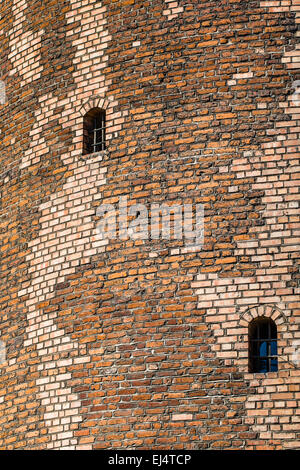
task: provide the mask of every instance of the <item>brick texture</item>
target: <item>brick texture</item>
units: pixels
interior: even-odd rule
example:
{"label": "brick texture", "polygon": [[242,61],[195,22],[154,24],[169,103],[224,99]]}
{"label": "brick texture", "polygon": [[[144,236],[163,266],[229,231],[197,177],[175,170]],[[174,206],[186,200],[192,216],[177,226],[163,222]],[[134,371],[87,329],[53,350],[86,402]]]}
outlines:
{"label": "brick texture", "polygon": [[[0,251],[0,449],[300,449],[299,213],[300,97],[299,0],[260,1],[220,0],[211,1],[163,0],[2,0],[0,8],[0,85],[4,99],[0,100]],[[97,208],[102,204],[116,204],[122,195],[131,204],[204,204],[204,245],[196,250],[187,249],[182,240],[102,240],[97,231]],[[266,374],[248,373],[248,324],[259,315],[273,318],[278,329],[279,371]],[[107,150],[83,156],[83,117],[95,106],[107,111]]]}

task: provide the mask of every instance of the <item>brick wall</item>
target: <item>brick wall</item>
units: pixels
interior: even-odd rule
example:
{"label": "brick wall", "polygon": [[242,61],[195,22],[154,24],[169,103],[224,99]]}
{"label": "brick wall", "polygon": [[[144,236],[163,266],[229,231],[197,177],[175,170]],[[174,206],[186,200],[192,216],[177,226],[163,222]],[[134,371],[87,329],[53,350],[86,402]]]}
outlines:
{"label": "brick wall", "polygon": [[[184,448],[189,449],[300,449],[299,430],[299,216],[297,176],[299,157],[299,47],[297,43],[300,6],[299,0],[265,1],[219,0],[215,1],[81,0],[2,0],[0,10],[0,81],[6,93],[0,104],[0,189],[1,285],[0,352],[0,449]],[[97,208],[102,204],[116,204],[122,195],[130,204],[204,204],[205,241],[201,249],[189,250],[181,240],[101,240],[97,231]],[[270,316],[278,328],[279,371],[266,374],[248,373],[248,323],[257,316]],[[107,110],[107,150],[94,155],[82,156],[83,116],[95,106]]]}

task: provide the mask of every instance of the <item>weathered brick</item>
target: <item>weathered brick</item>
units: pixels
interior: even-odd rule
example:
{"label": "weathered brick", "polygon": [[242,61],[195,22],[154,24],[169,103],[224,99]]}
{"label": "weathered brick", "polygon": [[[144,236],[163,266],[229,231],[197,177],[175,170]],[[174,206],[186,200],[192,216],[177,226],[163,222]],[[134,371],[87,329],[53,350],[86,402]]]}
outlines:
{"label": "weathered brick", "polygon": [[[100,449],[135,448],[280,449],[299,448],[299,370],[296,363],[299,343],[299,200],[299,52],[295,33],[300,11],[297,0],[237,2],[229,0],[202,2],[118,0],[50,2],[47,6],[36,0],[6,0],[0,5],[0,157],[1,319],[0,449]],[[96,210],[101,203],[117,205],[121,196],[127,196],[129,204],[143,203],[149,212],[152,204],[204,204],[205,236],[203,247],[187,247],[182,239],[102,240],[96,232]],[[248,373],[248,324],[259,316],[271,317],[278,327],[279,371],[266,374]],[[106,151],[83,156],[83,115],[96,106],[106,110]]]}

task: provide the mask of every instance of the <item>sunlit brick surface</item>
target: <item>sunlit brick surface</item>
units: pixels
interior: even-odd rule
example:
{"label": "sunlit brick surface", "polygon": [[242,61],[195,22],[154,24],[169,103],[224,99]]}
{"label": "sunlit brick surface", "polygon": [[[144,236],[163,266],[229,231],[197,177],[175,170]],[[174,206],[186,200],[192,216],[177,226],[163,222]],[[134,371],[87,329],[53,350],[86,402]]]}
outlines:
{"label": "sunlit brick surface", "polygon": [[[300,449],[299,378],[299,154],[300,88],[298,35],[300,1],[221,0],[211,1],[69,0],[65,2],[45,0],[2,0],[0,8],[0,156],[0,234],[1,240],[0,289],[0,449],[99,449],[104,448],[225,449]],[[102,204],[117,204],[119,196],[127,196],[129,204],[176,203],[205,204],[205,243],[199,251],[188,250],[180,240],[101,240],[98,235],[96,209]],[[248,323],[259,315],[273,318],[278,330],[279,370],[266,375],[248,373]],[[107,111],[107,151],[83,156],[83,115],[96,106]]]}

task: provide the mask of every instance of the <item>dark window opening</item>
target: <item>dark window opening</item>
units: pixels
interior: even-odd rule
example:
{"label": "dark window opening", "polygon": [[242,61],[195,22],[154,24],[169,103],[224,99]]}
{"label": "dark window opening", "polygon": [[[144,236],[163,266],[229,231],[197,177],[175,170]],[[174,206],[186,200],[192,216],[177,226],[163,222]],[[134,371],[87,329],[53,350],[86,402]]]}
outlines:
{"label": "dark window opening", "polygon": [[97,108],[94,108],[87,113],[84,118],[83,139],[83,154],[89,154],[102,151],[106,149],[106,112]]}
{"label": "dark window opening", "polygon": [[262,373],[278,371],[277,339],[277,328],[275,323],[271,318],[263,317],[259,317],[252,321],[249,326],[249,371]]}

